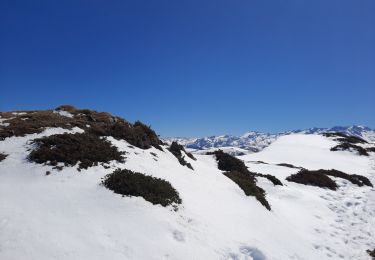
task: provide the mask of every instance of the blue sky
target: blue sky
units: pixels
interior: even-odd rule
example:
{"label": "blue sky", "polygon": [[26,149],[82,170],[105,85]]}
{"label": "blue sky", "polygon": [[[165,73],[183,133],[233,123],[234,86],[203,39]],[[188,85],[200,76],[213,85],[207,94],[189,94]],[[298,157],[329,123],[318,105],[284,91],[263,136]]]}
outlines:
{"label": "blue sky", "polygon": [[248,130],[268,131],[272,132],[317,126],[324,127],[339,125],[362,124],[375,128],[375,1],[370,0],[258,1],[253,0],[145,1],[141,0],[95,1],[63,0],[30,1],[4,0],[0,3],[0,111],[52,108],[62,104],[73,104],[78,107],[107,111],[133,121],[138,119],[152,126],[162,136],[199,136],[228,133],[240,134]]}

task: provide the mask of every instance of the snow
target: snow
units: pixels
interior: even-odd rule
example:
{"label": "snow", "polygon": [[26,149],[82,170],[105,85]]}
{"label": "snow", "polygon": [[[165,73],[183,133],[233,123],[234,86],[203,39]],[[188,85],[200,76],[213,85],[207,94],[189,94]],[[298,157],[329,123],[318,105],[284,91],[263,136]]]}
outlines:
{"label": "snow", "polygon": [[[83,132],[78,127],[71,130],[57,128],[24,137],[12,137],[0,142],[0,151],[10,155],[0,163],[0,259],[14,260],[43,259],[246,259],[250,260],[277,259],[367,259],[366,250],[375,246],[374,227],[375,198],[373,189],[369,187],[360,187],[341,181],[339,191],[332,191],[286,182],[285,177],[299,170],[273,165],[277,163],[290,163],[312,169],[333,168],[370,177],[374,183],[374,157],[360,157],[348,152],[330,152],[329,148],[335,143],[327,138],[315,135],[291,135],[281,137],[262,152],[241,156],[251,170],[272,174],[281,179],[285,186],[274,186],[265,178],[258,178],[259,183],[265,190],[273,211],[268,211],[253,197],[247,197],[237,185],[221,173],[213,156],[196,154],[196,162],[185,155],[185,160],[193,165],[194,171],[179,164],[178,160],[166,148],[163,152],[154,148],[143,150],[111,137],[106,138],[121,150],[126,152],[126,163],[112,162],[112,169],[104,169],[101,165],[78,172],[76,167],[66,167],[59,173],[50,167],[27,162],[26,158],[30,140],[38,137],[65,132]],[[183,202],[178,211],[150,203],[139,197],[124,197],[104,188],[100,183],[102,178],[116,168],[125,168],[167,180],[178,191]],[[272,164],[256,164],[251,161],[261,160]],[[47,177],[45,171],[52,171]]]}
{"label": "snow", "polygon": [[25,115],[28,113],[24,112],[12,112],[12,114],[17,116],[18,115]]}
{"label": "snow", "polygon": [[3,122],[9,119],[4,119],[0,118],[0,126],[5,126],[5,127],[9,126],[9,123]]}
{"label": "snow", "polygon": [[320,134],[328,132],[338,132],[359,137],[369,142],[375,142],[375,130],[367,127],[354,125],[355,126],[350,126],[342,127],[338,126],[330,128],[312,128],[301,130],[286,131],[279,133],[266,133],[251,131],[239,136],[227,135],[211,136],[199,138],[185,138],[181,137],[175,138],[165,138],[166,143],[170,143],[176,141],[187,148],[198,150],[202,150],[214,148],[231,147],[235,147],[245,149],[251,151],[259,151],[268,146],[280,137],[286,135],[298,133],[301,134]]}
{"label": "snow", "polygon": [[15,117],[7,118],[2,118],[0,115],[0,126],[5,126],[6,127],[10,125],[9,123],[3,122],[9,120],[14,118]]}
{"label": "snow", "polygon": [[356,156],[352,153],[346,151],[340,152],[331,152],[330,148],[334,147],[338,143],[321,135],[293,134],[281,137],[270,146],[266,148],[261,152],[243,156],[239,158],[246,161],[252,160],[256,161],[258,160],[276,164],[279,163],[288,163],[312,170],[321,169],[336,169],[347,173],[368,175],[368,158],[364,156]]}
{"label": "snow", "polygon": [[73,114],[70,113],[70,112],[62,110],[54,110],[53,112],[65,117],[73,118],[74,117]]}
{"label": "snow", "polygon": [[218,148],[213,148],[202,150],[191,149],[187,148],[186,150],[195,154],[206,154],[210,152],[215,152],[213,151],[221,150],[224,152],[234,156],[243,155],[247,154],[252,153],[251,151],[244,149],[236,147],[222,147]]}
{"label": "snow", "polygon": [[[311,227],[314,232],[318,237],[312,239],[314,247],[332,259],[366,259],[370,258],[365,254],[366,249],[373,248],[375,244],[375,238],[371,235],[375,233],[375,189],[368,187],[357,187],[346,181],[334,178],[341,188],[337,191],[323,190],[319,188],[306,186],[294,183],[289,183],[284,179],[289,175],[297,172],[299,170],[275,165],[279,163],[287,163],[307,168],[311,170],[320,169],[336,169],[351,174],[360,174],[368,177],[374,184],[375,176],[375,160],[373,154],[370,158],[363,156],[358,156],[348,152],[332,152],[328,150],[337,143],[320,135],[311,135],[295,134],[281,137],[269,147],[259,153],[242,156],[239,158],[245,161],[250,170],[267,174],[272,174],[279,178],[283,183],[288,185],[286,193],[275,192],[267,181],[262,180],[263,186],[267,192],[269,200],[275,212],[280,213],[285,220],[290,219],[290,215],[298,215],[293,221],[299,222],[296,227],[312,223],[314,219],[320,223]],[[253,163],[256,161],[262,161],[270,164]],[[283,210],[284,206],[288,210]]]}

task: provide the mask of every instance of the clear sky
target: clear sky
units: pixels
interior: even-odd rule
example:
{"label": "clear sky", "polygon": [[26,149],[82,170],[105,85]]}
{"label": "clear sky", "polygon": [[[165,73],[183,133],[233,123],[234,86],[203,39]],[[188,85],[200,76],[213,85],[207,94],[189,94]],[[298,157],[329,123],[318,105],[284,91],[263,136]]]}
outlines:
{"label": "clear sky", "polygon": [[182,1],[105,0],[100,1],[58,0],[34,1],[2,0],[0,4],[0,111],[52,108],[62,104],[72,104],[78,107],[107,111],[133,121],[138,119],[152,126],[162,136],[198,136],[218,134],[240,134],[248,130],[275,131],[313,127],[359,124],[375,127],[375,0],[369,0],[282,0],[278,1],[256,0],[196,0]]}

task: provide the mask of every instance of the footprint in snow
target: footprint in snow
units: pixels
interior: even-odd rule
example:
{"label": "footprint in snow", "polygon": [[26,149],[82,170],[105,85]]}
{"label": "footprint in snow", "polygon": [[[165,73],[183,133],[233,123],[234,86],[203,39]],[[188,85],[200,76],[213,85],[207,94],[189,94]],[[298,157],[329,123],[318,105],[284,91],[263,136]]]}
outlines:
{"label": "footprint in snow", "polygon": [[266,257],[263,253],[263,252],[258,249],[254,247],[245,246],[241,246],[243,247],[240,247],[240,251],[243,255],[250,256],[251,256],[253,260],[265,260],[266,258]]}
{"label": "footprint in snow", "polygon": [[173,236],[176,241],[183,242],[185,241],[185,237],[183,233],[181,231],[175,230],[173,232]]}

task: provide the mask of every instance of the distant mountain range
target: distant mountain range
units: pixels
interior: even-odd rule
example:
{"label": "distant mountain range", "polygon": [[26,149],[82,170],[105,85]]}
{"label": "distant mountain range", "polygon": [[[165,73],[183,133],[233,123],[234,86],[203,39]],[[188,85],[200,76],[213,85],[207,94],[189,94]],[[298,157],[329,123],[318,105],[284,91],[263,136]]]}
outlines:
{"label": "distant mountain range", "polygon": [[277,133],[267,133],[252,131],[246,133],[240,136],[228,135],[211,136],[199,138],[182,138],[184,137],[167,138],[163,139],[168,143],[175,141],[185,146],[186,148],[198,150],[205,150],[214,148],[231,147],[235,147],[255,152],[262,150],[276,140],[278,137],[295,133],[310,134],[320,134],[326,132],[339,132],[360,137],[370,142],[375,142],[375,130],[364,126],[355,125],[351,126],[337,126],[330,128],[311,128],[303,130],[296,130]]}

